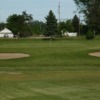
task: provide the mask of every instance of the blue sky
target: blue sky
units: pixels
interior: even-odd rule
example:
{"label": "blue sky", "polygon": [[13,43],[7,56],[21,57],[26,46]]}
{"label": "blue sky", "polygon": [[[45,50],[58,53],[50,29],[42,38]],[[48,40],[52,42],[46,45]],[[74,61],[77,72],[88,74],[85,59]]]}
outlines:
{"label": "blue sky", "polygon": [[17,14],[21,14],[23,10],[24,12],[25,10],[28,14],[32,14],[33,16],[33,18],[34,20],[45,21],[45,18],[43,18],[47,16],[49,11],[52,10],[56,16],[57,20],[58,18],[58,12],[57,12],[59,1],[60,1],[61,7],[61,19],[66,20],[64,19],[74,18],[72,17],[76,14],[72,13],[76,10],[76,6],[74,2],[73,1],[73,0],[1,0],[0,3],[0,22],[4,22],[7,20],[5,19],[9,17],[8,16],[16,13]]}

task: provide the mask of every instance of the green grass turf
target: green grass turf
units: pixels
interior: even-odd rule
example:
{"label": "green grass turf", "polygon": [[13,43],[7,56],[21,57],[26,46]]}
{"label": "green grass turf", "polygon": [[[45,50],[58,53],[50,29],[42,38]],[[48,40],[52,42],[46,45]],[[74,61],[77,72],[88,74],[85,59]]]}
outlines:
{"label": "green grass turf", "polygon": [[0,60],[0,100],[99,100],[100,98],[100,58],[96,57],[89,56],[88,53],[98,51],[100,51],[100,40],[99,38],[94,40],[89,41],[82,39],[83,40],[77,39],[58,40],[52,41],[50,44],[50,41],[43,40],[25,39],[18,39],[20,40],[12,39],[0,39],[0,52],[8,52],[6,53],[13,52],[18,52],[23,53],[30,54],[30,57],[26,58],[14,59],[4,60]]}

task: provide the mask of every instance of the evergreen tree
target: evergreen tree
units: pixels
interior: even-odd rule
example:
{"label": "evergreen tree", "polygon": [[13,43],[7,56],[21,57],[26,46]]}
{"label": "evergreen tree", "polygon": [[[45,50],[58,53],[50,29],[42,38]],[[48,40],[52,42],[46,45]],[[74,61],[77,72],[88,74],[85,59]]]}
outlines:
{"label": "evergreen tree", "polygon": [[78,33],[79,33],[79,27],[80,29],[79,23],[80,25],[79,21],[79,17],[78,19],[77,15],[75,15],[72,20],[72,24],[74,28],[74,31]]}
{"label": "evergreen tree", "polygon": [[55,36],[57,32],[57,20],[53,12],[51,11],[53,10],[50,10],[48,16],[44,19],[46,19],[46,30],[44,35],[46,36],[50,36],[52,40],[52,36]]}

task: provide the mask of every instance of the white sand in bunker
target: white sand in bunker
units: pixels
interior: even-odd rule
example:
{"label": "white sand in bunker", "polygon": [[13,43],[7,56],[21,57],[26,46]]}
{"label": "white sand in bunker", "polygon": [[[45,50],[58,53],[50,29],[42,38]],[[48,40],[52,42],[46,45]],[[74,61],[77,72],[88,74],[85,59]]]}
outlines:
{"label": "white sand in bunker", "polygon": [[0,59],[11,59],[20,58],[29,57],[30,55],[29,54],[19,53],[0,53]]}
{"label": "white sand in bunker", "polygon": [[100,57],[100,52],[95,52],[93,53],[89,53],[90,56]]}

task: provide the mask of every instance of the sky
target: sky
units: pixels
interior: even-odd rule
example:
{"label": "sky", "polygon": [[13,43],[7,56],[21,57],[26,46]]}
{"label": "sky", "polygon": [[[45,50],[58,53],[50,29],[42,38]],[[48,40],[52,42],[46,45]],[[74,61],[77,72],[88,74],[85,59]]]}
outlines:
{"label": "sky", "polygon": [[24,12],[25,10],[28,14],[32,14],[33,18],[33,20],[45,21],[45,18],[48,14],[50,10],[52,10],[58,20],[59,16],[58,18],[58,6],[60,1],[60,12],[61,12],[60,14],[61,20],[65,20],[68,19],[73,18],[74,14],[75,16],[74,10],[75,12],[77,8],[73,0],[1,0],[0,3],[0,22],[6,22],[6,20],[8,17],[9,16],[13,14],[21,14],[23,10]]}

